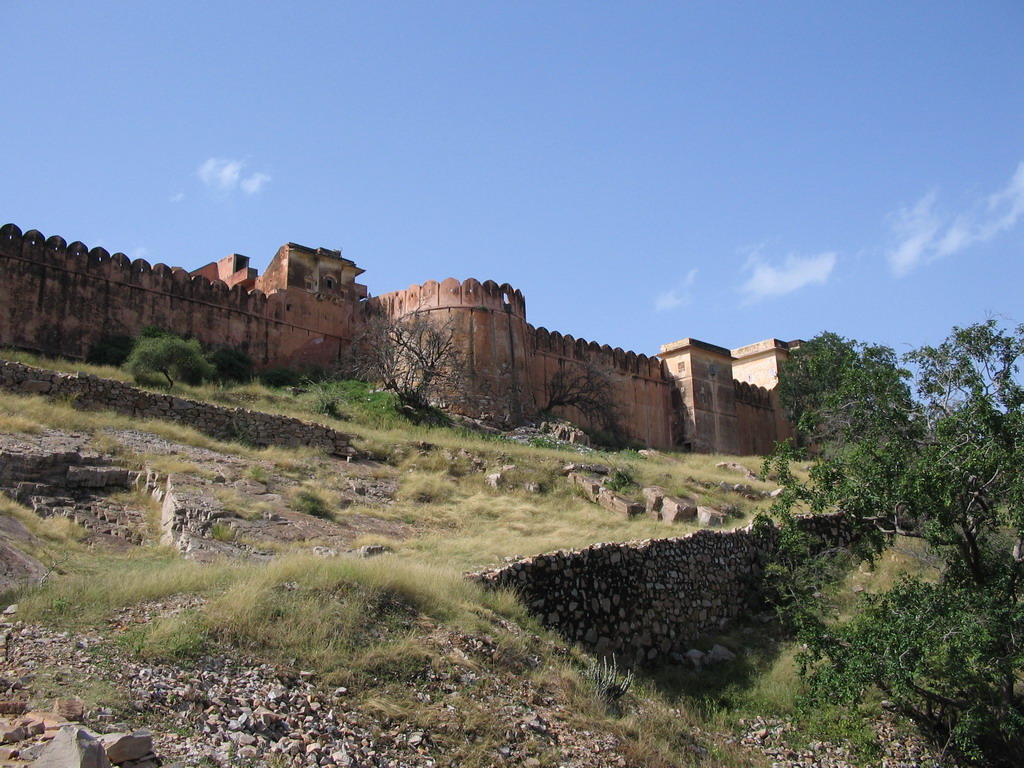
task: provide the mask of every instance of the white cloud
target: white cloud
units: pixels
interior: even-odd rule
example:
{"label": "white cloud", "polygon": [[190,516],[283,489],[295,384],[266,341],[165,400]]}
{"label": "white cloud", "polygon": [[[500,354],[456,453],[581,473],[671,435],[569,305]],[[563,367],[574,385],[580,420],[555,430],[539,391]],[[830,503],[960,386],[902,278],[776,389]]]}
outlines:
{"label": "white cloud", "polygon": [[745,267],[753,272],[741,289],[748,296],[748,302],[756,301],[766,297],[783,295],[797,290],[807,285],[826,283],[837,261],[837,253],[829,252],[809,257],[787,256],[782,267],[773,266],[756,250],[749,258]]}
{"label": "white cloud", "polygon": [[265,184],[271,180],[270,175],[262,172],[255,172],[243,178],[243,170],[245,166],[245,161],[220,158],[209,158],[198,168],[197,173],[204,184],[212,189],[223,192],[230,192],[237,188],[248,195],[257,194]]}
{"label": "white cloud", "polygon": [[689,289],[694,285],[697,273],[697,269],[691,269],[687,274],[682,283],[675,287],[659,293],[655,300],[655,310],[660,312],[670,310],[686,304],[690,304],[691,298]]}
{"label": "white cloud", "polygon": [[1020,162],[1008,185],[985,198],[976,202],[947,222],[935,210],[937,193],[933,191],[924,196],[912,208],[903,207],[891,217],[896,244],[890,251],[888,257],[892,272],[897,276],[903,276],[918,266],[955,254],[979,243],[983,243],[1014,227],[1024,214],[1024,162]]}
{"label": "white cloud", "polygon": [[182,201],[185,197],[185,194],[182,192],[178,192],[170,198],[170,202],[175,203]]}
{"label": "white cloud", "polygon": [[259,192],[262,186],[271,179],[270,175],[261,172],[257,172],[242,180],[240,184],[242,191],[250,195]]}

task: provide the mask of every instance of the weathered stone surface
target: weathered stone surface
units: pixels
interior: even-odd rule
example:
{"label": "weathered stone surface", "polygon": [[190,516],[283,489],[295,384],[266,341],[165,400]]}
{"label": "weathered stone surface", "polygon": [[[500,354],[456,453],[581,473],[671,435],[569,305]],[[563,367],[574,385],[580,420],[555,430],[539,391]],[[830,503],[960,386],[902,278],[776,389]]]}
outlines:
{"label": "weathered stone surface", "polygon": [[663,498],[660,516],[662,521],[666,523],[678,523],[691,521],[697,516],[697,505],[694,499],[679,497],[667,496]]}
{"label": "weathered stone surface", "polygon": [[710,506],[699,506],[697,509],[697,516],[699,524],[704,527],[721,527],[725,522],[727,517],[725,512]]}
{"label": "weathered stone surface", "polygon": [[661,514],[663,501],[667,493],[666,489],[659,486],[650,486],[644,488],[642,492],[645,502],[647,515],[653,519],[657,520],[661,519]]}
{"label": "weathered stone surface", "polygon": [[645,510],[644,505],[638,502],[633,501],[617,493],[606,488],[601,488],[598,494],[598,503],[606,509],[629,518],[643,514]]}
{"label": "weathered stone surface", "polygon": [[111,768],[111,764],[104,751],[102,744],[85,729],[79,726],[71,725],[62,728],[57,735],[42,751],[40,755],[32,764],[33,768]]}
{"label": "weathered stone surface", "polygon": [[104,747],[107,757],[112,763],[119,764],[129,761],[137,761],[152,753],[153,749],[153,734],[147,730],[138,730],[131,733],[119,733],[107,734],[100,737],[100,741]]}
{"label": "weathered stone surface", "polygon": [[575,487],[579,488],[585,497],[592,502],[597,502],[601,487],[600,481],[596,478],[590,475],[579,472],[573,472],[569,474],[569,480]]}

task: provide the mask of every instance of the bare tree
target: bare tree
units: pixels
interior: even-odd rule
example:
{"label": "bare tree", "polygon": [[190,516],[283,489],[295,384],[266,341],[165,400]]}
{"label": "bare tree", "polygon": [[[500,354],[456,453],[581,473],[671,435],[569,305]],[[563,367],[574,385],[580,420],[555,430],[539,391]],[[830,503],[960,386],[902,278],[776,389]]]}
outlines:
{"label": "bare tree", "polygon": [[353,347],[353,373],[360,378],[378,383],[383,389],[397,395],[399,410],[418,421],[429,411],[431,406],[456,399],[465,388],[467,369],[464,357],[457,345],[451,322],[439,323],[433,321],[425,314],[416,313],[400,319],[391,319],[383,315],[375,315]]}
{"label": "bare tree", "polygon": [[615,374],[610,370],[589,361],[564,364],[545,381],[544,390],[545,403],[540,411],[549,411],[561,407],[573,407],[595,425],[611,432],[618,431],[621,418],[621,409],[616,398],[615,387]]}

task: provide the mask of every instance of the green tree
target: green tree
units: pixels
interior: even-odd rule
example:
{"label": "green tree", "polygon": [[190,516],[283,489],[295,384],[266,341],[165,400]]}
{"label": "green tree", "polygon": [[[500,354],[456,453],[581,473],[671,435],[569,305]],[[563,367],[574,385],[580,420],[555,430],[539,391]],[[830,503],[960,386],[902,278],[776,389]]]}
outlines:
{"label": "green tree", "polygon": [[910,373],[899,367],[896,353],[889,347],[862,343],[825,331],[798,347],[782,367],[777,391],[786,416],[796,428],[798,445],[823,447],[829,450],[840,450],[848,444],[873,435],[879,437],[900,433],[908,428],[911,394],[907,381]]}
{"label": "green tree", "polygon": [[[882,692],[886,707],[910,717],[963,756],[988,764],[1013,764],[1024,752],[1024,395],[1017,368],[1024,351],[1024,326],[1004,332],[991,320],[966,328],[956,328],[940,346],[919,348],[903,359],[916,369],[916,401],[900,400],[858,416],[866,430],[839,431],[842,449],[825,451],[812,467],[810,483],[803,484],[786,474],[786,490],[773,512],[784,520],[796,509],[842,509],[866,536],[860,541],[869,556],[895,537],[911,537],[924,543],[925,576],[903,576],[891,590],[864,598],[853,615],[836,618],[821,598],[825,591],[805,582],[812,559],[805,541],[789,527],[780,556],[768,569],[778,600],[806,648],[803,660],[817,695],[854,702],[873,689]],[[892,359],[892,371],[875,370],[884,387],[901,375]],[[871,421],[900,415],[900,429]],[[844,369],[853,377],[860,375],[855,365]],[[784,472],[784,456],[774,461]],[[825,408],[835,402],[826,395]],[[850,382],[837,383],[845,391]]]}
{"label": "green tree", "polygon": [[198,384],[213,377],[216,369],[206,358],[197,339],[186,340],[172,335],[159,335],[157,336],[144,336],[137,341],[125,365],[126,369],[139,381],[150,379],[156,374],[163,374],[169,386],[173,386],[177,379],[189,384]]}

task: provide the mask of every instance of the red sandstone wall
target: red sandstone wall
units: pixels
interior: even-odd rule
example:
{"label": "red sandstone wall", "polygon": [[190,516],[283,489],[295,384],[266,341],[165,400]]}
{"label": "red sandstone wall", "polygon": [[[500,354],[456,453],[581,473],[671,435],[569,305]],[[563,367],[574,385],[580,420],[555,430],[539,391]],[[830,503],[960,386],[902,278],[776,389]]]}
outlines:
{"label": "red sandstone wall", "polygon": [[211,280],[160,264],[152,266],[141,258],[131,263],[123,253],[111,255],[103,248],[90,249],[79,241],[69,245],[57,235],[47,239],[35,229],[24,233],[11,224],[0,228],[0,344],[81,359],[103,335],[121,333],[135,336],[146,325],[161,325],[198,338],[203,344],[237,347],[247,352],[258,367],[283,364],[331,366],[352,336],[360,306],[352,302],[318,301],[312,294],[277,294],[269,299],[262,292]]}
{"label": "red sandstone wall", "polygon": [[770,391],[744,382],[734,381],[737,434],[737,452],[741,455],[766,455],[774,449],[775,441],[784,437],[777,434],[776,416]]}
{"label": "red sandstone wall", "polygon": [[[449,278],[439,283],[433,281],[377,297],[373,301],[393,318],[417,312],[427,312],[444,322],[452,323],[463,349],[467,350],[477,386],[483,390],[485,406],[493,414],[510,413],[513,421],[534,416],[545,401],[544,384],[560,367],[579,365],[584,362],[595,363],[616,373],[617,395],[629,436],[656,447],[671,447],[672,384],[664,376],[660,360],[533,327],[527,323],[525,301],[521,292],[506,284],[470,279],[462,282]],[[585,426],[596,426],[574,409],[566,409],[562,415]]]}

